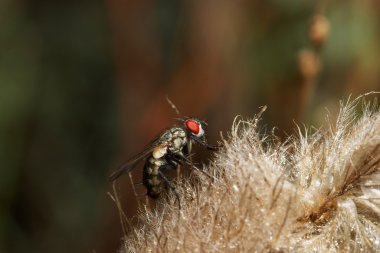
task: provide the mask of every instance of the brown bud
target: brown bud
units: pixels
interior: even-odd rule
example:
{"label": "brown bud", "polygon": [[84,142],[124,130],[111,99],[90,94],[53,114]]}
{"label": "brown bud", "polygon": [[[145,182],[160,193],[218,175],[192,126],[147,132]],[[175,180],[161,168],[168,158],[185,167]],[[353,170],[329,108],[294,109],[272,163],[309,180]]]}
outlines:
{"label": "brown bud", "polygon": [[301,74],[305,79],[314,78],[317,74],[318,73],[320,68],[320,64],[319,59],[317,55],[313,50],[309,49],[302,49],[298,54],[298,64],[299,70]]}
{"label": "brown bud", "polygon": [[323,45],[327,38],[329,33],[330,27],[329,21],[328,21],[326,17],[320,14],[316,14],[312,19],[309,30],[309,38],[313,45],[319,47]]}

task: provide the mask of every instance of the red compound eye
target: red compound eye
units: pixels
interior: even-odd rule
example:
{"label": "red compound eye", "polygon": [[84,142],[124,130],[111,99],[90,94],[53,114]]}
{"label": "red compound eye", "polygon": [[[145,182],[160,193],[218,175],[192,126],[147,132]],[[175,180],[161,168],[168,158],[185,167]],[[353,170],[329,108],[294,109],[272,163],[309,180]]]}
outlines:
{"label": "red compound eye", "polygon": [[197,134],[198,134],[200,129],[199,124],[199,123],[193,120],[187,120],[185,124],[186,124],[186,126],[192,133]]}

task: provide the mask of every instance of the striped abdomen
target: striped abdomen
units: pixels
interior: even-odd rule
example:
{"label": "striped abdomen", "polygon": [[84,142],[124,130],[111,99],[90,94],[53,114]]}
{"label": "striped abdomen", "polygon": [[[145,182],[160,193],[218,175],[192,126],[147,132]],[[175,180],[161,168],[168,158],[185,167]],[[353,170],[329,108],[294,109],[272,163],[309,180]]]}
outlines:
{"label": "striped abdomen", "polygon": [[162,157],[157,159],[152,156],[150,156],[146,161],[144,166],[143,177],[143,184],[146,186],[147,190],[147,195],[154,198],[157,198],[161,193],[164,189],[164,182],[160,174],[159,175],[159,171],[167,167],[168,165],[166,159]]}

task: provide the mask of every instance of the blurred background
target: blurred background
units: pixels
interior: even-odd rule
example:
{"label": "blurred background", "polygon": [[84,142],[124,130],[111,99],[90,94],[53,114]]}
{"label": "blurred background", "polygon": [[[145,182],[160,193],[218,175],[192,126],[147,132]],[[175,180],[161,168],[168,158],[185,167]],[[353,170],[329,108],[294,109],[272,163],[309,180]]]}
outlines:
{"label": "blurred background", "polygon": [[[115,252],[120,243],[122,232],[116,206],[107,194],[112,188],[106,177],[124,160],[143,149],[146,144],[163,129],[174,124],[176,115],[165,100],[168,95],[183,115],[191,115],[208,120],[208,140],[216,144],[221,130],[226,135],[236,115],[251,117],[259,111],[259,106],[268,105],[263,121],[268,129],[277,126],[276,133],[282,137],[292,134],[295,127],[294,122],[320,126],[328,109],[332,115],[336,114],[340,99],[380,89],[380,2],[376,0],[341,0],[331,1],[273,0],[263,1],[255,0],[217,1],[207,0],[175,1],[107,0],[103,1],[85,0],[0,0],[0,252]],[[127,215],[131,218],[136,212],[137,201],[131,192],[130,180],[126,177],[119,181],[121,201]],[[141,168],[133,172],[135,182],[141,180]],[[208,153],[198,149],[197,157]],[[144,187],[137,187],[137,192],[144,193]]]}

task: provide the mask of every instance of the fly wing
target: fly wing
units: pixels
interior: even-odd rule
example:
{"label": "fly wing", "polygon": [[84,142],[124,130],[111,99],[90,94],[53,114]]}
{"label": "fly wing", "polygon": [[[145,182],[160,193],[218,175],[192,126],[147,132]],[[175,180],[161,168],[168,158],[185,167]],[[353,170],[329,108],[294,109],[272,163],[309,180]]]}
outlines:
{"label": "fly wing", "polygon": [[166,143],[161,141],[160,138],[156,138],[158,139],[153,140],[142,152],[136,155],[120,166],[120,168],[115,171],[110,175],[109,180],[112,181],[116,180],[117,178],[126,173],[128,173],[133,170],[136,165],[142,160],[147,158],[148,156],[152,154],[153,150],[160,146],[166,146]]}

